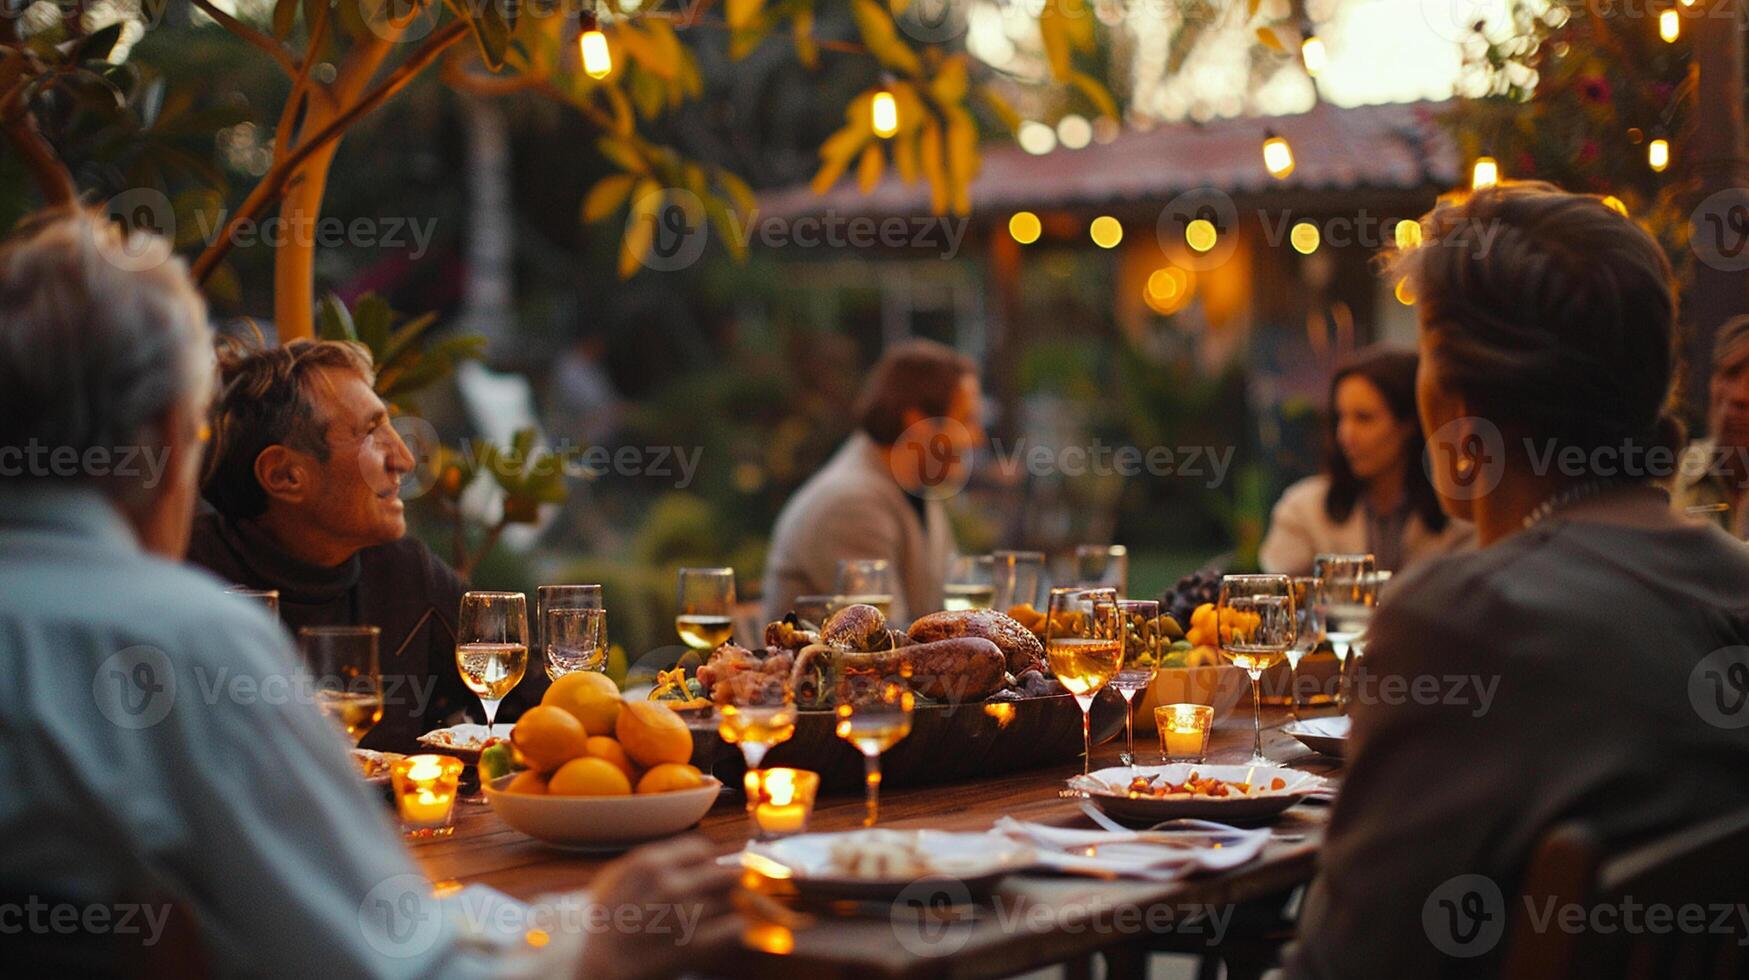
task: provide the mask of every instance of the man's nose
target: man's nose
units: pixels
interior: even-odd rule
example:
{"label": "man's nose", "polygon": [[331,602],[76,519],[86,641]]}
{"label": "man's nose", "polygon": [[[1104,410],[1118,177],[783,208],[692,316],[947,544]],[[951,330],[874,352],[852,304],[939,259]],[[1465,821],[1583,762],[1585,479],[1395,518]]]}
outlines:
{"label": "man's nose", "polygon": [[385,469],[395,475],[411,471],[418,461],[393,425],[383,426],[387,433],[388,439],[388,450],[385,454]]}

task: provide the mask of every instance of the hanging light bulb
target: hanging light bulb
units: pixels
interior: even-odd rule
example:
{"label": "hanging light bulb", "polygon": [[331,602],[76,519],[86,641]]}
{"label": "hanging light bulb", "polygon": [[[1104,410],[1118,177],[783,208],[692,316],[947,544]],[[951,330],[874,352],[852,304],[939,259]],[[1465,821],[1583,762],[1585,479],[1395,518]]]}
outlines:
{"label": "hanging light bulb", "polygon": [[1308,29],[1305,34],[1301,47],[1302,63],[1308,76],[1316,78],[1328,64],[1328,53],[1324,41]]}
{"label": "hanging light bulb", "polygon": [[1625,217],[1628,216],[1628,210],[1626,204],[1620,198],[1613,195],[1609,195],[1601,198],[1601,203],[1612,210]]}
{"label": "hanging light bulb", "polygon": [[884,87],[874,94],[871,104],[871,125],[875,135],[881,138],[889,138],[895,135],[899,128],[899,122],[897,102],[892,92]]}
{"label": "hanging light bulb", "polygon": [[1268,131],[1262,149],[1264,162],[1267,170],[1276,179],[1284,179],[1293,173],[1295,162],[1291,148],[1287,141],[1272,131]]}
{"label": "hanging light bulb", "polygon": [[612,70],[612,61],[606,38],[600,29],[596,17],[593,12],[586,11],[580,15],[581,32],[579,38],[579,49],[584,71],[590,77],[596,79],[605,78]]}
{"label": "hanging light bulb", "polygon": [[1680,36],[1680,14],[1673,8],[1662,11],[1659,17],[1659,35],[1666,43],[1674,43]]}
{"label": "hanging light bulb", "polygon": [[1500,173],[1497,161],[1490,156],[1483,156],[1477,158],[1473,165],[1471,190],[1476,191],[1495,186],[1500,182]]}
{"label": "hanging light bulb", "polygon": [[1670,145],[1667,139],[1658,138],[1652,140],[1648,145],[1648,164],[1653,171],[1660,173],[1667,169],[1670,163]]}

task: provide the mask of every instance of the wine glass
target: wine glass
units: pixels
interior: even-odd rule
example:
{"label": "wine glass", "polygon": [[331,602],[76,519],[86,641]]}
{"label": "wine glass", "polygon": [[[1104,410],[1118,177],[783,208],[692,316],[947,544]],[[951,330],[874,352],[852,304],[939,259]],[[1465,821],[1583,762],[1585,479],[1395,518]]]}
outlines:
{"label": "wine glass", "polygon": [[1292,581],[1286,575],[1229,575],[1223,577],[1217,610],[1218,631],[1222,651],[1234,665],[1245,669],[1251,681],[1254,719],[1254,751],[1248,765],[1273,765],[1261,752],[1261,676],[1263,671],[1283,661],[1297,636]]}
{"label": "wine glass", "polygon": [[1035,551],[997,551],[992,554],[993,566],[993,592],[992,607],[1003,612],[1022,605],[1037,609],[1046,592],[1045,554]]}
{"label": "wine glass", "polygon": [[833,655],[830,662],[832,699],[836,716],[835,733],[860,751],[865,759],[866,809],[864,827],[873,827],[878,819],[881,753],[908,736],[911,730],[914,698],[911,686],[911,666],[908,662],[888,660],[871,663],[855,657]]}
{"label": "wine glass", "polygon": [[1296,623],[1296,638],[1286,655],[1290,668],[1290,714],[1298,720],[1299,690],[1297,682],[1297,665],[1305,656],[1315,651],[1324,638],[1323,610],[1325,605],[1322,579],[1315,576],[1296,576],[1291,579],[1295,603]]}
{"label": "wine glass", "polygon": [[838,608],[853,604],[865,604],[875,607],[885,616],[890,616],[895,589],[891,563],[885,559],[853,559],[839,561],[837,565],[836,591]]}
{"label": "wine glass", "polygon": [[1123,697],[1126,707],[1125,749],[1120,761],[1133,768],[1135,764],[1133,701],[1138,692],[1148,690],[1157,675],[1162,638],[1159,602],[1152,600],[1119,600],[1118,608],[1122,623],[1123,650],[1120,668],[1109,683]]}
{"label": "wine glass", "polygon": [[1082,588],[1111,587],[1121,594],[1127,591],[1128,560],[1127,549],[1124,545],[1078,545],[1075,551],[1075,583]]}
{"label": "wine glass", "polygon": [[583,670],[607,672],[609,653],[606,641],[606,611],[599,608],[561,608],[547,608],[542,626],[545,672],[551,681],[567,674]]}
{"label": "wine glass", "polygon": [[[523,678],[527,664],[528,625],[525,593],[468,591],[462,597],[456,632],[456,661],[463,684],[480,699],[485,716],[487,735],[490,739],[497,710],[502,700]],[[471,803],[485,803],[484,795],[478,792],[462,799]]]}
{"label": "wine glass", "polygon": [[710,651],[730,641],[733,636],[733,608],[736,602],[735,573],[732,568],[680,568],[678,574],[678,610],[676,629],[682,641],[693,650]]}
{"label": "wine glass", "polygon": [[1325,604],[1323,611],[1324,626],[1339,664],[1337,699],[1340,707],[1347,706],[1347,663],[1353,643],[1365,630],[1371,619],[1377,596],[1376,561],[1372,554],[1319,554],[1314,561],[1313,574],[1323,580]]}
{"label": "wine glass", "polygon": [[384,706],[378,655],[379,628],[374,626],[317,626],[298,629],[299,646],[317,706],[338,724],[354,746],[381,720]]}
{"label": "wine glass", "polygon": [[1115,590],[1062,588],[1050,591],[1046,624],[1046,649],[1048,662],[1054,675],[1075,698],[1083,713],[1084,757],[1084,774],[1090,771],[1091,744],[1090,711],[1093,700],[1118,672],[1122,664],[1124,648]]}
{"label": "wine glass", "polygon": [[[535,627],[541,632],[535,639],[543,653],[550,648],[551,643],[546,634],[549,612],[558,609],[605,609],[603,590],[600,584],[553,584],[538,586],[537,591],[537,605]],[[605,630],[605,617],[599,622],[602,633],[597,646],[604,653],[607,649]],[[544,668],[550,679],[554,679],[567,671],[562,670],[555,674],[553,667],[549,662]]]}
{"label": "wine glass", "polygon": [[956,556],[950,564],[944,587],[944,610],[959,611],[991,607],[994,598],[993,557],[989,555],[975,556]]}

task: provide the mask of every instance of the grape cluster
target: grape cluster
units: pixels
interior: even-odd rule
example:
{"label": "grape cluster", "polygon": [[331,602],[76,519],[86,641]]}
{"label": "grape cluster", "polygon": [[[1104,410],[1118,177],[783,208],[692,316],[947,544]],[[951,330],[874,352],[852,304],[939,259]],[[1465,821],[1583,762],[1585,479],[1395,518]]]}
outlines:
{"label": "grape cluster", "polygon": [[1215,568],[1204,568],[1191,573],[1178,580],[1174,587],[1163,594],[1161,598],[1162,607],[1182,626],[1188,627],[1191,615],[1196,608],[1205,603],[1214,603],[1218,600],[1223,571]]}

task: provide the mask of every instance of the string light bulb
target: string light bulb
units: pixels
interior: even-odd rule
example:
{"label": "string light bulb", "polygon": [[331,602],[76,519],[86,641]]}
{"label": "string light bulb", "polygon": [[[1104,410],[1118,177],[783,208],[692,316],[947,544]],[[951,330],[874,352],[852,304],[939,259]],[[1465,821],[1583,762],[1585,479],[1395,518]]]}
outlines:
{"label": "string light bulb", "polygon": [[1272,177],[1279,180],[1284,179],[1291,175],[1295,168],[1295,162],[1291,147],[1286,140],[1272,131],[1267,131],[1262,150],[1265,166]]}
{"label": "string light bulb", "polygon": [[1667,169],[1670,163],[1670,145],[1667,139],[1661,138],[1655,138],[1648,145],[1648,165],[1655,172],[1660,173]]}
{"label": "string light bulb", "polygon": [[597,19],[593,12],[585,11],[579,15],[581,31],[579,37],[579,51],[585,73],[590,77],[598,80],[604,78],[612,72],[612,60],[606,37],[599,27]]}
{"label": "string light bulb", "polygon": [[1477,191],[1498,185],[1500,181],[1500,172],[1498,162],[1492,156],[1481,156],[1476,159],[1473,165],[1471,189]]}
{"label": "string light bulb", "polygon": [[1012,215],[1008,224],[1010,234],[1016,242],[1022,245],[1032,244],[1038,240],[1042,232],[1042,223],[1037,215],[1029,211],[1019,211]]}
{"label": "string light bulb", "polygon": [[1094,243],[1100,247],[1108,249],[1116,247],[1122,241],[1123,233],[1122,224],[1112,216],[1102,215],[1093,219],[1089,230],[1090,236]]}
{"label": "string light bulb", "polygon": [[1626,204],[1618,197],[1613,195],[1609,195],[1601,198],[1601,203],[1605,206],[1626,218],[1629,213]]}
{"label": "string light bulb", "polygon": [[1300,222],[1293,227],[1290,233],[1290,243],[1295,250],[1304,255],[1310,255],[1317,251],[1321,242],[1321,234],[1319,228],[1311,222]]}
{"label": "string light bulb", "polygon": [[882,139],[891,138],[899,131],[899,118],[897,102],[892,92],[884,87],[875,93],[871,102],[871,124],[874,134]]}
{"label": "string light bulb", "polygon": [[1680,15],[1675,8],[1663,10],[1659,17],[1659,32],[1661,39],[1668,43],[1673,43],[1679,39],[1681,30]]}
{"label": "string light bulb", "polygon": [[1307,30],[1301,45],[1302,64],[1309,77],[1316,78],[1328,64],[1328,52],[1324,42],[1319,36]]}

